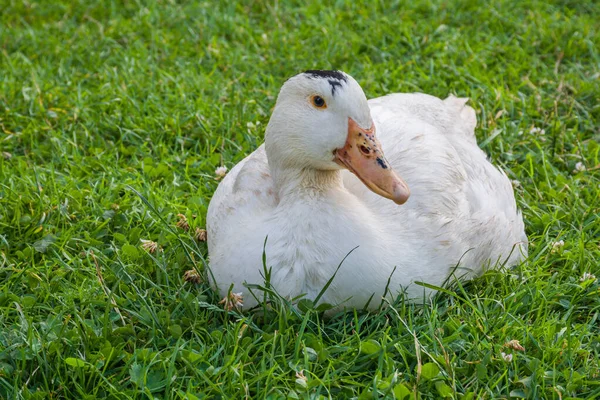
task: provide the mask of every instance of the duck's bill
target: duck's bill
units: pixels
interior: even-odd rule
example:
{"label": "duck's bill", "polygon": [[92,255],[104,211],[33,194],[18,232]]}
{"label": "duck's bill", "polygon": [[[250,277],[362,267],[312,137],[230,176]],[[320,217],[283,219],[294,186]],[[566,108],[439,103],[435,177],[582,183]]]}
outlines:
{"label": "duck's bill", "polygon": [[379,195],[392,200],[398,204],[404,204],[408,199],[410,195],[410,191],[406,183],[391,167],[391,166],[385,158],[380,144],[375,135],[375,127],[373,123],[370,129],[362,129],[353,119],[349,118],[347,139],[344,147],[335,151],[335,161],[355,174],[370,190]]}

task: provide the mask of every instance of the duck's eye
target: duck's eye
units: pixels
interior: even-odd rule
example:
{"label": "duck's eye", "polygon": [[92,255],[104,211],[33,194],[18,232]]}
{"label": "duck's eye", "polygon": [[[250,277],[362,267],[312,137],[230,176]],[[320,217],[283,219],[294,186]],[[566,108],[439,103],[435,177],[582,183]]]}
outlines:
{"label": "duck's eye", "polygon": [[312,97],[312,102],[315,107],[320,108],[326,108],[326,104],[325,100],[320,96],[316,95]]}

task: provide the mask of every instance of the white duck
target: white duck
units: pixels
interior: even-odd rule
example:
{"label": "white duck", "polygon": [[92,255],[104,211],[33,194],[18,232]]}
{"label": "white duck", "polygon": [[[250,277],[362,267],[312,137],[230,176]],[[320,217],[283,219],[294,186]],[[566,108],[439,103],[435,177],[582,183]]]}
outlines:
{"label": "white duck", "polygon": [[[373,295],[369,308],[378,307],[389,279],[389,297],[404,291],[409,298],[420,299],[434,291],[413,283],[419,281],[441,286],[453,271],[456,277],[476,277],[489,266],[518,264],[526,255],[527,243],[522,217],[516,206],[511,184],[505,174],[491,164],[477,145],[474,133],[476,119],[474,110],[465,104],[467,99],[452,97],[443,100],[424,94],[393,94],[368,101],[359,84],[343,71],[305,71],[289,79],[282,87],[265,133],[265,144],[235,166],[219,185],[209,205],[207,219],[210,266],[215,283],[224,297],[230,291],[248,293],[243,284],[263,284],[263,247],[271,273],[271,284],[283,297],[294,298],[302,294],[314,299],[334,273],[344,257],[348,255],[321,301],[343,307],[362,308]],[[244,308],[255,306],[257,302],[249,295],[245,295]]]}

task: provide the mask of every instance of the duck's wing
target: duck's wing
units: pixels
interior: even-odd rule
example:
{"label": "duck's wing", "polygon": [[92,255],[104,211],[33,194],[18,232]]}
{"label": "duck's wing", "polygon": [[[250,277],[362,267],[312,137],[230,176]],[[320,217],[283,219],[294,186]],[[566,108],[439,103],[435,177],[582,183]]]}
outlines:
{"label": "duck's wing", "polygon": [[[422,210],[432,208],[426,204],[433,205],[435,211],[450,215],[473,214],[483,208],[502,211],[512,214],[517,213],[512,185],[504,172],[490,163],[485,153],[478,147],[475,136],[476,117],[473,109],[466,104],[467,99],[451,96],[443,100],[426,94],[393,94],[368,101],[377,129],[377,134],[381,142],[385,154],[391,164],[408,183],[416,205]],[[427,202],[420,203],[421,199]]]}
{"label": "duck's wing", "polygon": [[273,210],[279,201],[277,193],[274,187],[263,144],[259,148],[235,166],[220,183],[211,200],[207,214],[207,228],[209,251],[212,243],[225,242],[228,230],[235,230],[266,212]]}
{"label": "duck's wing", "polygon": [[[449,104],[435,97],[422,94],[393,94],[368,101],[379,139],[386,157],[397,173],[405,179],[411,191],[411,196],[406,204],[400,207],[371,193],[352,174],[345,174],[344,184],[350,191],[368,203],[384,212],[395,214],[415,210],[422,215],[431,214],[441,217],[438,219],[453,218],[468,210],[464,195],[467,174],[462,163],[461,156],[452,145],[452,141],[460,140],[464,142],[476,143],[473,133],[475,118],[473,110],[469,107],[472,114],[465,110],[454,111],[461,103],[464,107],[465,100],[458,100]],[[468,117],[464,122],[460,116]]]}
{"label": "duck's wing", "polygon": [[[477,144],[475,135],[476,117],[475,110],[466,104],[468,99],[451,96],[443,100],[424,94],[395,94],[372,100],[373,110],[382,124],[382,140],[389,141],[392,152],[391,158],[395,160],[399,168],[406,168],[406,164],[419,165],[419,171],[410,171],[411,179],[415,180],[419,186],[435,183],[436,187],[428,186],[429,191],[450,189],[449,184],[459,191],[450,191],[464,198],[469,207],[466,211],[471,214],[487,209],[490,213],[501,212],[511,216],[518,215],[512,184],[502,169],[493,165]],[[425,177],[428,182],[421,182],[416,177],[417,173]],[[411,141],[400,149],[397,143],[406,143],[407,137]],[[404,158],[398,156],[399,150],[407,153]]]}
{"label": "duck's wing", "polygon": [[495,258],[499,253],[507,257],[514,245],[523,243],[522,250],[515,250],[510,265],[520,260],[520,252],[526,252],[526,239],[522,217],[517,208],[511,183],[504,172],[490,163],[485,154],[477,145],[474,131],[476,120],[474,109],[465,104],[467,100],[451,96],[444,100],[424,94],[393,94],[368,101],[385,156],[394,168],[406,181],[411,191],[411,196],[406,204],[399,206],[370,192],[352,174],[345,174],[344,185],[373,209],[392,217],[397,216],[399,224],[408,224],[422,230],[414,233],[428,235],[427,230],[431,232],[430,239],[435,240],[434,233],[448,236],[461,243],[459,247],[483,249],[471,253],[473,266]]}

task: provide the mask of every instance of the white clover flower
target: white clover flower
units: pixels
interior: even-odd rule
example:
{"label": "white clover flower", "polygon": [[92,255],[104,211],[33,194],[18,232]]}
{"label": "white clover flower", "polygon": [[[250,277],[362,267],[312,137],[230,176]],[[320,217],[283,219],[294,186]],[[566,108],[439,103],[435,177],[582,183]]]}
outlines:
{"label": "white clover flower", "polygon": [[188,231],[190,227],[186,216],[183,214],[177,214],[177,215],[179,219],[177,223],[176,222],[176,227],[177,227],[186,231]]}
{"label": "white clover flower", "polygon": [[223,308],[229,311],[233,310],[234,308],[237,309],[241,308],[243,305],[243,294],[244,293],[241,292],[237,293],[230,293],[222,299],[219,303],[219,304],[223,304]]}
{"label": "white clover flower", "polygon": [[577,174],[575,173],[586,171],[586,169],[585,165],[581,162],[577,162],[573,171],[574,174]]}
{"label": "white clover flower", "polygon": [[580,279],[580,282],[584,282],[590,280],[596,280],[596,276],[595,275],[588,272],[585,272]]}
{"label": "white clover flower", "polygon": [[511,180],[511,185],[512,183],[513,188],[518,189],[516,188],[521,188],[521,186],[522,186],[520,181],[518,180]]}
{"label": "white clover flower", "polygon": [[150,240],[140,239],[140,240],[142,244],[142,248],[152,254],[153,253],[158,250],[162,252],[162,250],[156,242]]}
{"label": "white clover flower", "polygon": [[217,178],[218,179],[223,178],[226,174],[228,170],[229,169],[225,166],[221,166],[217,168],[216,167],[215,174]]}
{"label": "white clover flower", "polygon": [[519,340],[514,339],[506,342],[503,347],[508,348],[519,351],[525,351],[525,348],[520,344]]}
{"label": "white clover flower", "polygon": [[300,370],[299,372],[296,372],[296,378],[300,379],[306,382],[307,381],[307,377],[304,374],[304,370]]}
{"label": "white clover flower", "polygon": [[540,135],[545,135],[545,130],[537,127],[533,127],[530,129],[530,133],[534,134],[537,133]]}
{"label": "white clover flower", "polygon": [[511,362],[513,359],[513,355],[509,353],[508,354],[503,352],[501,352],[501,355],[504,361],[507,362]]}
{"label": "white clover flower", "polygon": [[194,238],[199,242],[206,242],[207,240],[207,231],[204,229],[203,229],[197,227],[195,231]]}
{"label": "white clover flower", "polygon": [[559,240],[555,242],[552,245],[551,253],[554,253],[560,250],[564,245],[565,244],[563,240]]}
{"label": "white clover flower", "polygon": [[201,276],[198,273],[195,269],[192,269],[185,272],[183,278],[186,282],[190,282],[196,284],[200,283],[202,280]]}

